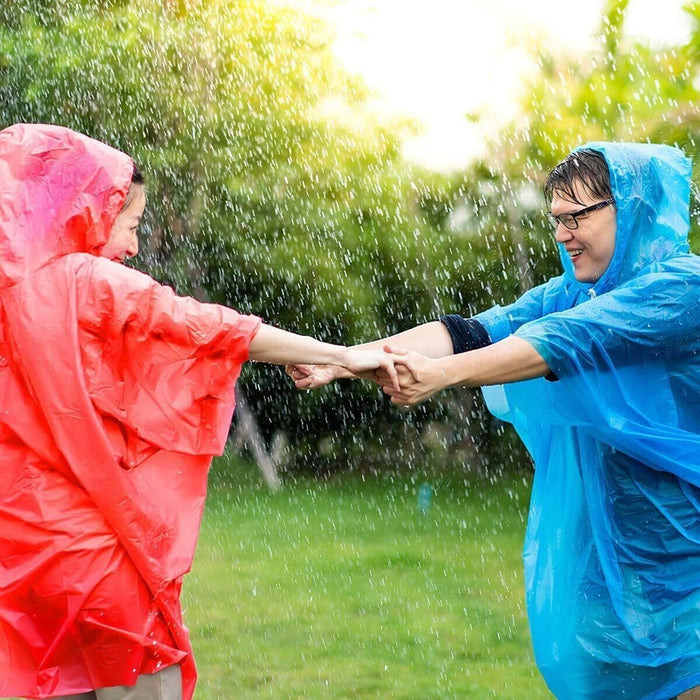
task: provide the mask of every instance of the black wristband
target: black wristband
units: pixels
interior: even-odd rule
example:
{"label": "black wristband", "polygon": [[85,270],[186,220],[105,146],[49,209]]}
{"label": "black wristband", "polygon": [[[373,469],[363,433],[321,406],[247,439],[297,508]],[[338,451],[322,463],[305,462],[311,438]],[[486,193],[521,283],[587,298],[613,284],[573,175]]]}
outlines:
{"label": "black wristband", "polygon": [[[443,315],[439,319],[446,327],[451,336],[454,354],[456,354],[488,346],[493,344],[484,326],[478,321],[472,318],[465,318],[458,315]],[[544,377],[548,381],[558,381],[558,377],[551,371]]]}
{"label": "black wristband", "polygon": [[471,318],[465,318],[458,315],[451,314],[441,316],[439,319],[446,327],[451,337],[453,345],[453,350],[455,354],[488,346],[492,343],[487,331],[481,323]]}

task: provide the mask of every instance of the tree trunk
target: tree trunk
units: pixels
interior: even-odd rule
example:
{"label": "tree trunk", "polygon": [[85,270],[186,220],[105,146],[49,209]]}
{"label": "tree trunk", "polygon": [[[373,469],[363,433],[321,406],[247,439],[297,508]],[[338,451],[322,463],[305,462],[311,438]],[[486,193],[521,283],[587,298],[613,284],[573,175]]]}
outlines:
{"label": "tree trunk", "polygon": [[266,482],[272,491],[278,491],[282,485],[276,469],[276,463],[279,459],[279,455],[275,455],[273,459],[267,453],[254,416],[247,403],[241,390],[237,387],[236,394],[236,413],[238,418],[237,429],[237,442],[242,442],[247,445]]}

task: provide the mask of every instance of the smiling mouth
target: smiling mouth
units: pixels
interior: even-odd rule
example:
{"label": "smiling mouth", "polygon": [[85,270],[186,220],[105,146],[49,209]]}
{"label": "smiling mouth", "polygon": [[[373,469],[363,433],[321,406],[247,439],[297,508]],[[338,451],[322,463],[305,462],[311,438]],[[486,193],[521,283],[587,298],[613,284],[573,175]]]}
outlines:
{"label": "smiling mouth", "polygon": [[582,249],[578,249],[576,250],[571,250],[567,251],[567,252],[571,259],[574,259],[580,255],[583,251]]}

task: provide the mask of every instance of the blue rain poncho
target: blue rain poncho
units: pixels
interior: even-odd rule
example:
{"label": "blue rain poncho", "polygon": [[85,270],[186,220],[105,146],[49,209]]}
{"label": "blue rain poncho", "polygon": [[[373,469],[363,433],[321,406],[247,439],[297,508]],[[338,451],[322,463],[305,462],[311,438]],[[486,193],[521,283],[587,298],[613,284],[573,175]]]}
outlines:
{"label": "blue rain poncho", "polygon": [[492,413],[514,425],[534,459],[535,472],[524,552],[527,607],[537,664],[552,692],[560,699],[599,700],[614,698],[665,700],[700,683],[700,258],[688,252],[690,163],[678,149],[657,145],[596,143],[586,146],[602,153],[608,164],[617,211],[616,250],[605,274],[594,284],[577,283],[569,257],[560,245],[564,274],[530,291],[509,307],[495,307],[475,317],[486,327],[493,343],[513,334],[532,344],[559,379],[537,379],[483,390]]}

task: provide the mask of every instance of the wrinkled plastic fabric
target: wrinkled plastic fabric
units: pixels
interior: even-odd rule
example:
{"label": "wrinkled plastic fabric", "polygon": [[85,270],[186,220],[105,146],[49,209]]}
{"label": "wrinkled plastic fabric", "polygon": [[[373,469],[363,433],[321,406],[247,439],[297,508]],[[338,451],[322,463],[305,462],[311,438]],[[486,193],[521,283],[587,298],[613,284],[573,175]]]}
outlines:
{"label": "wrinkled plastic fabric", "polygon": [[690,165],[679,150],[664,146],[596,143],[589,146],[603,153],[609,166],[617,211],[616,248],[609,268],[594,285],[578,283],[562,248],[563,275],[531,291],[508,308],[495,307],[478,316],[495,342],[513,333],[533,344],[560,381],[535,380],[484,389],[491,412],[513,424],[535,460],[535,474],[524,552],[527,607],[537,664],[552,692],[560,699],[595,700],[614,698],[667,699],[700,683],[700,262],[687,248]]}
{"label": "wrinkled plastic fabric", "polygon": [[128,191],[133,168],[130,157],[60,126],[18,125],[0,132],[0,604],[0,695],[42,698],[83,692],[100,687],[134,684],[139,673],[152,673],[176,662],[182,665],[184,698],[192,698],[196,674],[187,628],[183,625],[179,598],[183,575],[190,569],[205,499],[207,473],[213,456],[223,451],[234,406],[234,384],[261,320],[177,295],[148,276],[98,256]]}

